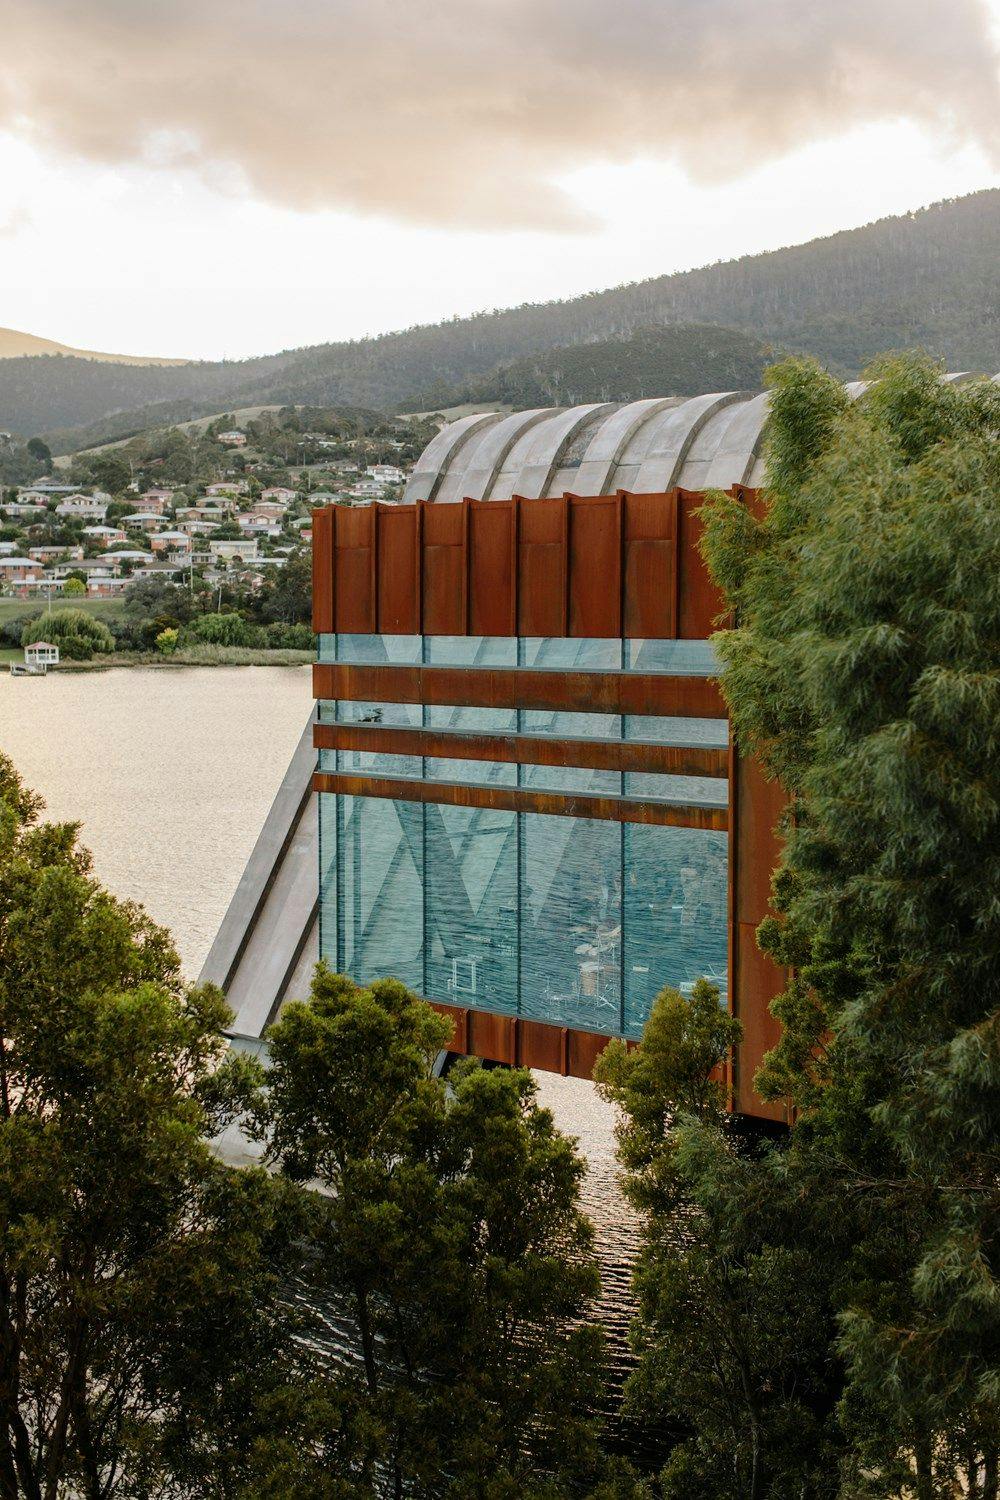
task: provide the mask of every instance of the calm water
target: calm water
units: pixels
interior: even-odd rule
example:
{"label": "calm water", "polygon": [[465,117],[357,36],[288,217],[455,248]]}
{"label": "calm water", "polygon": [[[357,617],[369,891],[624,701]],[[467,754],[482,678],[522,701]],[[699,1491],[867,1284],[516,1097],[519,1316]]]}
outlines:
{"label": "calm water", "polygon": [[[16,679],[0,674],[0,748],[12,757],[26,781],[46,798],[49,817],[81,821],[83,839],[94,855],[97,874],[114,893],[141,901],[155,919],[171,929],[188,975],[197,976],[312,705],[309,668],[238,668],[142,668],[56,674],[43,679]],[[588,1082],[538,1073],[540,1095],[562,1129],[577,1137],[590,1165],[583,1198],[598,1231],[604,1290],[601,1298],[616,1367],[623,1361],[629,1305],[628,1280],[637,1241],[635,1226],[616,1189],[611,1114]]]}

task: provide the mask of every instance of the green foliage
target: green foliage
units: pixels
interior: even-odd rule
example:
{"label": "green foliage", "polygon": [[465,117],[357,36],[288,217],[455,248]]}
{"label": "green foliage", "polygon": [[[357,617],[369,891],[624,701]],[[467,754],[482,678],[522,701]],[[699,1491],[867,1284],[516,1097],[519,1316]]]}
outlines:
{"label": "green foliage", "polygon": [[178,646],[179,633],[177,629],[166,627],[156,635],[156,645],[161,654],[167,656],[174,654]]}
{"label": "green foliage", "polygon": [[725,1111],[726,1095],[718,1076],[741,1035],[740,1024],[720,1007],[718,989],[701,979],[688,999],[668,989],[657,997],[639,1049],[612,1042],[594,1070],[600,1091],[619,1110],[617,1131],[625,1194],[644,1218],[643,1247],[634,1281],[640,1307],[632,1331],[639,1364],[626,1387],[626,1409],[678,1435],[660,1475],[663,1496],[684,1500],[694,1495],[711,1500],[779,1500],[791,1494],[816,1499],[837,1494],[838,1436],[832,1415],[839,1392],[837,1363],[831,1352],[834,1329],[828,1282],[831,1232],[788,1176],[783,1152],[742,1143]]}
{"label": "green foliage", "polygon": [[[374,1463],[390,1476],[389,1493],[425,1495],[566,1495],[596,1464],[590,1408],[600,1355],[599,1333],[579,1321],[597,1290],[591,1230],[577,1203],[584,1164],[536,1102],[530,1073],[461,1065],[448,1086],[432,1074],[435,1056],[447,1043],[451,1025],[393,979],[361,987],[319,965],[309,1004],[289,1004],[269,1034],[272,1063],[269,1094],[258,1115],[270,1156],[292,1179],[320,1181],[329,1192],[315,1206],[311,1276],[314,1294],[330,1301],[351,1328],[360,1357],[349,1377],[350,1404],[363,1414]],[[313,1493],[317,1480],[308,1464],[296,1473],[295,1493]]]}
{"label": "green foliage", "polygon": [[65,579],[63,586],[63,593],[67,596],[79,597],[85,595],[87,591],[87,586],[81,578],[71,575]]}
{"label": "green foliage", "polygon": [[71,660],[89,660],[93,655],[113,651],[114,640],[107,626],[94,616],[82,610],[69,608],[55,611],[28,621],[22,630],[21,645],[26,646],[38,641],[47,640],[59,646],[61,654]]}
{"label": "green foliage", "polygon": [[109,452],[97,456],[89,460],[87,465],[92,484],[112,495],[120,495],[125,492],[131,479],[131,466],[119,453]]}
{"label": "green foliage", "polygon": [[592,401],[629,401],[645,397],[697,394],[707,390],[753,390],[759,388],[768,351],[757,338],[737,330],[699,323],[685,323],[664,327],[642,328],[624,338],[589,340],[563,348],[550,349],[506,363],[471,382],[449,389],[441,384],[414,397],[414,404],[425,409],[495,401],[518,408],[552,405],[569,405]]}
{"label": "green foliage", "polygon": [[297,1367],[296,1323],[278,1297],[301,1220],[297,1195],[261,1170],[231,1171],[217,1162],[206,1140],[244,1108],[259,1078],[254,1064],[227,1058],[223,1028],[231,1019],[218,990],[185,986],[169,936],[132,903],[118,901],[99,887],[73,825],[38,824],[40,801],[21,784],[10,761],[0,755],[0,1483],[10,1496],[220,1497],[237,1493],[260,1441],[261,1425],[306,1373]]}
{"label": "green foliage", "polygon": [[250,647],[263,645],[265,638],[260,628],[249,623],[240,615],[235,613],[208,613],[199,617],[189,626],[187,634],[193,639],[217,645]]}
{"label": "green foliage", "polygon": [[740,745],[780,779],[795,802],[774,887],[776,915],[759,930],[761,946],[796,976],[773,1007],[784,1033],[757,1078],[765,1095],[791,1097],[801,1112],[788,1160],[804,1191],[826,1203],[849,1239],[834,1286],[848,1380],[840,1417],[853,1442],[847,1494],[896,1495],[910,1469],[919,1496],[944,1493],[979,1464],[996,1479],[1000,1375],[1000,908],[996,851],[1000,834],[1000,441],[1000,389],[986,381],[947,386],[929,361],[911,355],[876,367],[877,384],[859,402],[843,407],[832,378],[800,363],[777,369],[766,514],[754,521],[720,498],[706,506],[706,551],[737,613],[738,628],[717,638]]}

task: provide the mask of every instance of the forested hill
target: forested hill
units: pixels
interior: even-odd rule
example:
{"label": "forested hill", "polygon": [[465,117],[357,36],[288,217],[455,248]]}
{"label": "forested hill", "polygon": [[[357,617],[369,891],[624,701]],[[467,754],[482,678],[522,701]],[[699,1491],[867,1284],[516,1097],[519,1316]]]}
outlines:
{"label": "forested hill", "polygon": [[[53,357],[0,360],[0,427],[26,434],[89,424],[89,441],[121,435],[161,422],[254,403],[350,404],[387,409],[412,407],[429,389],[464,387],[510,363],[549,350],[623,338],[664,324],[709,323],[743,330],[781,350],[811,351],[840,375],[852,375],[880,350],[918,345],[945,359],[951,368],[1000,369],[1000,300],[996,272],[1000,242],[1000,190],[990,190],[798,246],[554,303],[525,306],[350,343],[328,344],[235,363],[203,363],[174,368],[138,368]],[[73,446],[73,434],[62,433],[60,447]]]}
{"label": "forested hill", "polygon": [[571,405],[594,401],[629,401],[662,394],[695,395],[710,389],[758,389],[773,349],[751,334],[712,324],[681,324],[641,329],[621,339],[600,340],[547,350],[499,365],[484,375],[454,387],[438,382],[414,401],[415,410],[432,411],[468,403],[482,404],[491,402],[517,408],[552,405]]}

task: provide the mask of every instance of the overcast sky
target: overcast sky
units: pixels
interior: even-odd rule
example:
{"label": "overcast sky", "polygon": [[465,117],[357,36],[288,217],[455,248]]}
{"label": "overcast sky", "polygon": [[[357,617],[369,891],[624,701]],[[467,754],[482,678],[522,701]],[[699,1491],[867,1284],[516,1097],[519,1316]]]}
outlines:
{"label": "overcast sky", "polygon": [[84,347],[178,356],[231,357],[387,330],[480,309],[563,296],[799,241],[1000,182],[1000,0],[211,0],[0,0],[0,323]]}

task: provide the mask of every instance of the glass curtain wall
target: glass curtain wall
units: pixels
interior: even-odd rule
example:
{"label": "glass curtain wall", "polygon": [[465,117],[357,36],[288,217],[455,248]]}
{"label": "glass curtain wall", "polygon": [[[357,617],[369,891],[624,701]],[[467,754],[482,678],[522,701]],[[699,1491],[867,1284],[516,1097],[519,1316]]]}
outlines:
{"label": "glass curtain wall", "polygon": [[666,984],[688,990],[702,974],[716,983],[725,999],[727,948],[727,837],[724,833],[579,818],[321,794],[321,951],[330,964],[364,982],[390,973],[431,999],[611,1034],[639,1036],[655,994]]}

